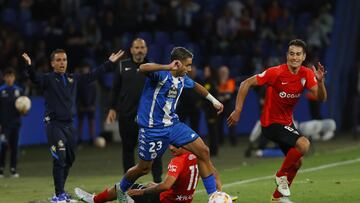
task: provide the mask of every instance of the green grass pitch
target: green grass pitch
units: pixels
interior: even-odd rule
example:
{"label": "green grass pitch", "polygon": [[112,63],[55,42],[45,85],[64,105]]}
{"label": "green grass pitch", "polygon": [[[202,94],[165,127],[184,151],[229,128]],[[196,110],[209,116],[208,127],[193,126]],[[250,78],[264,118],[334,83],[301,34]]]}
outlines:
{"label": "green grass pitch", "polygon": [[[297,203],[319,203],[340,202],[355,203],[360,202],[360,142],[353,140],[350,136],[340,135],[330,142],[318,142],[313,145],[315,149],[313,153],[305,157],[303,166],[291,188],[292,193],[291,200]],[[281,164],[282,158],[244,158],[243,153],[248,140],[242,138],[238,147],[223,146],[220,151],[219,157],[213,158],[223,183],[223,190],[231,195],[239,196],[238,202],[247,202],[263,203],[270,202],[270,198],[275,186],[272,176]],[[28,202],[37,203],[48,202],[47,200],[53,193],[53,184],[51,174],[51,158],[47,146],[22,147],[19,163],[20,178],[14,179],[6,177],[0,180],[0,203],[21,203]],[[66,190],[73,194],[73,188],[78,186],[92,192],[99,192],[119,181],[122,175],[121,158],[121,144],[110,144],[106,149],[98,149],[88,146],[83,146],[78,150],[76,161],[71,171],[66,186]],[[201,180],[198,185],[194,201],[204,203],[208,202]],[[147,182],[151,180],[151,176],[147,175],[137,182]],[[164,154],[164,170],[171,155]]]}

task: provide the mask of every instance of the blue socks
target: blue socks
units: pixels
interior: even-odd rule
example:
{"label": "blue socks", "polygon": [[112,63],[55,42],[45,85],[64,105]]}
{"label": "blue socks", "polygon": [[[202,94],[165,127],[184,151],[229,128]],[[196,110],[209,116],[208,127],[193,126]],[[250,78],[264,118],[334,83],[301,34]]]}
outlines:
{"label": "blue socks", "polygon": [[120,183],[120,187],[123,192],[125,192],[129,189],[128,188],[132,187],[130,186],[134,184],[133,183],[129,181],[124,177],[123,177]]}
{"label": "blue socks", "polygon": [[216,183],[215,176],[212,174],[205,178],[202,178],[202,179],[204,186],[205,187],[208,194],[209,195],[217,191],[216,187]]}

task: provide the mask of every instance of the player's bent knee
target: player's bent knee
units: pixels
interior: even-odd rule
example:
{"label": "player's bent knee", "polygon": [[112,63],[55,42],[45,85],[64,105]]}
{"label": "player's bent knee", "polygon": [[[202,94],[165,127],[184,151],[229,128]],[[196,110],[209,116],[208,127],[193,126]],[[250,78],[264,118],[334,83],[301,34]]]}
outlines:
{"label": "player's bent knee", "polygon": [[297,144],[296,142],[297,148],[300,152],[300,153],[305,154],[307,153],[310,147],[310,142],[307,138],[303,137],[300,137],[297,142]]}

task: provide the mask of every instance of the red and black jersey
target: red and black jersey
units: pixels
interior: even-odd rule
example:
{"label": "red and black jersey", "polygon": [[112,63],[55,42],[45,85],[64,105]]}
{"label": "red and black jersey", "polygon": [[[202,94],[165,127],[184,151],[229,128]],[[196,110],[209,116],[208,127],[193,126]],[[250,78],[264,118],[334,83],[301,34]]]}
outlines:
{"label": "red and black jersey", "polygon": [[297,74],[291,73],[286,63],[281,65],[269,68],[260,74],[256,75],[258,85],[267,85],[264,108],[262,113],[261,120],[261,125],[265,127],[273,123],[276,123],[286,125],[291,125],[293,116],[293,111],[294,107],[298,101],[305,88],[309,89],[318,84],[315,76],[312,70],[306,67],[301,66]]}

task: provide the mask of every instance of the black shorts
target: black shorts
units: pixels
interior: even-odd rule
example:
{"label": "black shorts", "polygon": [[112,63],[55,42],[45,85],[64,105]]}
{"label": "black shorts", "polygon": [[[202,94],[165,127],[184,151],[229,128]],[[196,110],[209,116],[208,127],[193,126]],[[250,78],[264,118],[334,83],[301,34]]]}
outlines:
{"label": "black shorts", "polygon": [[276,142],[279,146],[283,153],[286,155],[290,148],[295,147],[297,141],[301,136],[299,132],[293,124],[289,126],[280,124],[272,124],[266,127],[262,127],[262,132],[265,137],[272,141]]}

